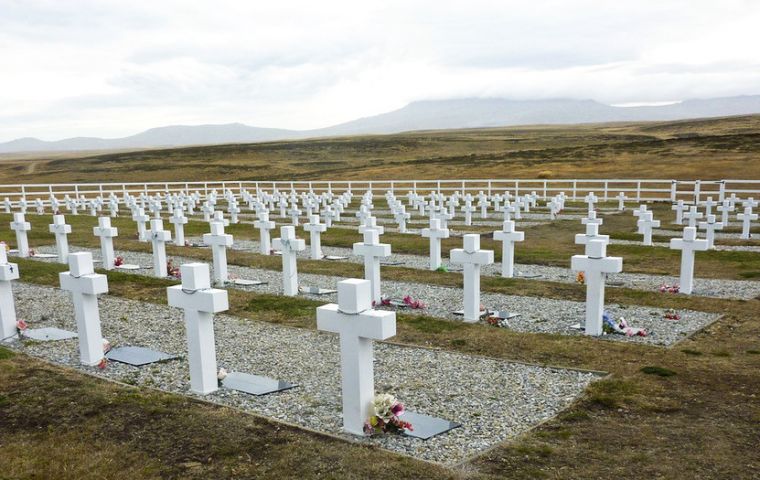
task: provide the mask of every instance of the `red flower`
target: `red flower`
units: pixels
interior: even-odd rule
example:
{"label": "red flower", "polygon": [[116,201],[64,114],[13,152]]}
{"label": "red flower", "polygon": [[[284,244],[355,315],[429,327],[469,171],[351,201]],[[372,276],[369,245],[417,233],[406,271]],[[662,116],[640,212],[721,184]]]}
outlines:
{"label": "red flower", "polygon": [[28,327],[27,323],[23,319],[19,319],[16,324],[17,328],[19,331],[23,331],[27,329]]}
{"label": "red flower", "polygon": [[106,367],[108,362],[106,358],[105,357],[101,359],[97,366],[99,369],[104,370]]}

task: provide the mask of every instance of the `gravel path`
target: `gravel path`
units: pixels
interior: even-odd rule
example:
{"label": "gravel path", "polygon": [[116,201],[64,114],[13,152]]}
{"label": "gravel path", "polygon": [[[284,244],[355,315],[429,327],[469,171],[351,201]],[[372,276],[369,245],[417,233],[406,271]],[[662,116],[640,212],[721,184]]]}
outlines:
{"label": "gravel path", "polygon": [[[725,245],[715,244],[715,250],[720,251],[743,251],[760,253],[760,246],[742,245]],[[637,241],[617,239],[611,239],[610,244],[631,245],[636,245],[643,246],[641,241]],[[669,243],[661,242],[653,242],[652,247],[660,247],[669,248]]]}
{"label": "gravel path", "polygon": [[[582,334],[572,326],[585,320],[585,303],[573,301],[488,293],[481,294],[481,303],[491,310],[515,312],[521,316],[509,321],[509,328],[516,331],[534,333],[556,333],[570,335]],[[686,310],[680,312],[682,319],[678,321],[663,320],[664,310],[656,308],[609,304],[606,309],[614,318],[625,317],[631,326],[645,328],[650,334],[646,337],[627,337],[616,335],[604,335],[603,339],[669,346],[716,320],[719,315]],[[421,314],[457,321],[462,319],[452,313],[462,308],[462,289],[417,283],[382,281],[383,294],[399,300],[408,294],[426,304],[426,308],[418,310],[404,310],[410,313]],[[229,273],[238,278],[265,281],[269,283],[253,287],[233,287],[245,290],[281,295],[282,291],[281,272],[229,265]],[[117,255],[122,255],[127,263],[142,265],[145,269],[125,272],[144,275],[152,275],[152,256],[146,253],[117,251]],[[329,289],[335,289],[340,277],[301,273],[298,284]],[[304,295],[304,297],[326,302],[336,302],[336,294],[318,295]],[[199,261],[191,258],[174,257],[175,264],[180,264]],[[39,251],[53,251],[53,247],[42,247]],[[99,252],[90,250],[95,258],[99,258]],[[88,249],[72,247],[71,251],[80,251]],[[40,261],[53,261],[48,258]]]}
{"label": "gravel path", "polygon": [[[375,391],[393,393],[412,411],[438,416],[461,423],[462,427],[426,441],[404,436],[359,438],[340,432],[340,375],[338,339],[335,335],[285,327],[218,314],[214,321],[218,364],[229,370],[265,375],[298,384],[294,389],[259,397],[224,389],[203,397],[207,400],[343,437],[349,440],[378,446],[426,460],[453,464],[527,430],[552,417],[568,406],[598,376],[592,373],[534,366],[449,352],[375,343]],[[140,368],[110,361],[105,370],[79,365],[77,339],[55,342],[14,341],[13,348],[53,362],[119,381],[190,396],[185,331],[181,312],[173,308],[106,296],[99,299],[103,335],[115,346],[137,345],[181,355],[180,359],[154,364]],[[14,288],[19,316],[27,320],[31,328],[52,326],[75,331],[73,309],[68,294],[57,289],[17,283]]]}

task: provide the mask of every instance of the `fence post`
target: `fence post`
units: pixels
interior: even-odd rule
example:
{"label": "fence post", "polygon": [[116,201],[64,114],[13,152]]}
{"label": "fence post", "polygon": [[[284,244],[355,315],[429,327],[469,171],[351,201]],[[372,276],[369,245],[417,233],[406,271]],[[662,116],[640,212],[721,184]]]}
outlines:
{"label": "fence post", "polygon": [[722,203],[722,202],[725,198],[725,185],[726,181],[724,180],[720,180],[719,183],[719,197],[718,201]]}
{"label": "fence post", "polygon": [[694,185],[694,199],[695,205],[698,205],[700,196],[701,182],[700,180],[695,180]]}

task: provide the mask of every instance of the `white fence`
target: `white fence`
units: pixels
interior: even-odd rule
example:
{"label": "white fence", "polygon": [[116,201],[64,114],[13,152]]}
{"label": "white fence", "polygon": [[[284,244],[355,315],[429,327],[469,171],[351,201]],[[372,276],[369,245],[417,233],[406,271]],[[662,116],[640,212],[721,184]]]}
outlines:
{"label": "white fence", "polygon": [[514,195],[536,192],[543,200],[563,191],[572,200],[580,200],[590,192],[594,192],[602,201],[612,200],[622,191],[630,201],[653,201],[674,202],[679,199],[689,202],[698,202],[709,196],[718,201],[733,194],[741,198],[751,197],[760,198],[760,180],[695,180],[609,179],[471,179],[449,180],[389,180],[367,181],[277,181],[267,182],[245,181],[116,183],[40,184],[0,185],[0,199],[8,198],[14,203],[22,199],[32,202],[39,198],[48,204],[52,195],[59,199],[67,195],[73,198],[92,198],[114,194],[121,196],[127,193],[134,195],[146,194],[150,195],[180,192],[199,192],[204,195],[215,190],[221,193],[228,189],[239,195],[243,189],[255,194],[260,191],[330,192],[340,193],[349,190],[355,193],[369,191],[380,195],[389,190],[399,195],[412,191],[423,194],[435,191],[449,194],[458,191],[462,194],[484,192],[490,195],[507,191]]}

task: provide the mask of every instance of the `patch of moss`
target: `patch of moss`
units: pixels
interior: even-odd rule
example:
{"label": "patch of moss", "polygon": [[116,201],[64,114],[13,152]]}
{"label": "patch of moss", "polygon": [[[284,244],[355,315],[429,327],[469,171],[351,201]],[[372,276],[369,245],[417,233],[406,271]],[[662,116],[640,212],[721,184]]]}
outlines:
{"label": "patch of moss", "polygon": [[672,370],[663,367],[655,366],[645,366],[640,369],[641,372],[645,374],[654,375],[662,377],[666,377],[675,376],[676,372]]}

